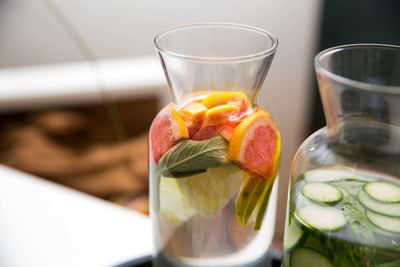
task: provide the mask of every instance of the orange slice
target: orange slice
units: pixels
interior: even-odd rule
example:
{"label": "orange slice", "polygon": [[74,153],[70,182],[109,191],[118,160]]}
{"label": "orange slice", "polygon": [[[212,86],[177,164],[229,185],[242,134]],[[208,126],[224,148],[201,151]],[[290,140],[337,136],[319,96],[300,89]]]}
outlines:
{"label": "orange slice", "polygon": [[247,97],[244,93],[240,92],[233,92],[227,91],[225,92],[216,92],[212,93],[202,100],[202,104],[209,109],[213,107],[221,105],[228,104],[228,102],[237,100],[239,99],[243,99],[245,103],[249,103]]}
{"label": "orange slice", "polygon": [[154,160],[157,164],[161,157],[172,147],[182,139],[189,138],[189,133],[184,120],[175,109],[172,105],[170,105],[160,112],[154,120],[150,129],[150,135],[149,135],[152,154]]}
{"label": "orange slice", "polygon": [[267,179],[274,178],[277,173],[279,165],[281,145],[281,140],[279,131],[273,119],[270,114],[263,110],[258,110],[241,121],[241,122],[234,130],[230,139],[230,142],[228,150],[228,159],[235,161],[237,164],[250,172]]}

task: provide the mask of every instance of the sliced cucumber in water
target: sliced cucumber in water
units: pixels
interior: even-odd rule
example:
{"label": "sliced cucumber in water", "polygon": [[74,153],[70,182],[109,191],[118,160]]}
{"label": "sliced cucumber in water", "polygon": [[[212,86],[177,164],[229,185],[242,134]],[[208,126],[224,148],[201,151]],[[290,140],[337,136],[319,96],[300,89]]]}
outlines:
{"label": "sliced cucumber in water", "polygon": [[334,265],[323,255],[316,251],[312,249],[302,247],[297,249],[292,254],[290,262],[291,262],[290,266],[293,267],[334,267]]}
{"label": "sliced cucumber in water", "polygon": [[400,217],[400,203],[384,203],[377,201],[369,196],[367,193],[362,190],[358,192],[357,196],[360,203],[368,209],[374,212],[385,215],[397,217]]}
{"label": "sliced cucumber in water", "polygon": [[284,240],[284,248],[288,250],[290,250],[299,244],[302,239],[304,239],[305,235],[303,231],[297,224],[295,221],[292,221],[285,231]]}
{"label": "sliced cucumber in water", "polygon": [[390,203],[400,203],[400,186],[398,186],[394,184],[383,182],[369,182],[371,183],[367,183],[364,187],[364,191],[370,196],[374,199],[381,202]]}
{"label": "sliced cucumber in water", "polygon": [[310,248],[322,254],[324,254],[325,251],[326,253],[326,244],[321,244],[321,241],[318,235],[306,235],[306,237],[304,243],[303,242],[302,247],[306,248]]}
{"label": "sliced cucumber in water", "polygon": [[342,192],[333,186],[325,183],[318,183],[314,182],[316,183],[308,183],[303,186],[301,190],[302,194],[311,200],[322,203],[327,204],[334,204],[340,201],[343,197]]}
{"label": "sliced cucumber in water", "polygon": [[325,169],[321,169],[313,170],[309,171],[304,174],[304,179],[308,182],[329,182],[347,180],[351,179],[358,180],[363,180],[363,177],[356,175],[352,172],[347,170],[331,168],[327,168]]}
{"label": "sliced cucumber in water", "polygon": [[332,207],[313,205],[307,205],[299,209],[298,213],[295,215],[300,222],[304,222],[306,226],[317,229],[323,231],[333,231],[341,229],[346,223],[346,220],[344,216],[341,211],[337,209]]}
{"label": "sliced cucumber in water", "polygon": [[376,213],[370,211],[366,211],[366,215],[367,217],[371,222],[371,223],[380,228],[387,231],[395,233],[400,234],[400,218],[392,217],[387,216]]}

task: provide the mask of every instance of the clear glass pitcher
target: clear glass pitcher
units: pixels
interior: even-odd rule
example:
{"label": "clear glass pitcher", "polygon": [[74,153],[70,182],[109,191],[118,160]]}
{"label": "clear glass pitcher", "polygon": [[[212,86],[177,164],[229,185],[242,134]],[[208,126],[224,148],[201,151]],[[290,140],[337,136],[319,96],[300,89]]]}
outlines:
{"label": "clear glass pitcher", "polygon": [[291,167],[288,207],[285,229],[283,266],[400,266],[400,47],[386,45],[360,44],[336,47],[323,51],[316,56],[315,65],[327,126],[314,133],[301,145],[296,154]]}
{"label": "clear glass pitcher", "polygon": [[155,37],[155,43],[174,101],[161,110],[152,123],[149,136],[150,199],[155,249],[154,266],[266,266],[268,262],[268,252],[271,245],[274,229],[277,194],[276,180],[280,151],[280,134],[271,115],[257,105],[257,94],[263,83],[277,48],[277,39],[269,33],[259,29],[242,25],[209,23],[176,27]]}

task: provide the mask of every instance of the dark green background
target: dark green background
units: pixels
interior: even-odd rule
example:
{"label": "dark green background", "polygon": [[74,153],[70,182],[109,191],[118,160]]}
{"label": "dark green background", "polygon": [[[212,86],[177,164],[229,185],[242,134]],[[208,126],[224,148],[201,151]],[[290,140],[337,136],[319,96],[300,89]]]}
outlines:
{"label": "dark green background", "polygon": [[[400,0],[325,0],[323,5],[322,18],[322,24],[320,28],[320,39],[318,47],[318,51],[331,47],[339,45],[355,43],[376,43],[400,45]],[[326,125],[316,81],[315,74],[313,78],[314,83],[313,98],[313,104],[311,116],[311,124],[309,128],[309,134]]]}

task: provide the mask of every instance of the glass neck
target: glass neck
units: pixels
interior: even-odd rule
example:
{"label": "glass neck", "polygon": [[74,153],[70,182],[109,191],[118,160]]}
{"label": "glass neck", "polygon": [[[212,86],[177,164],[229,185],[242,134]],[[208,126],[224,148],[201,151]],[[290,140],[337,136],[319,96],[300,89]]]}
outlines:
{"label": "glass neck", "polygon": [[332,144],[342,148],[347,153],[355,153],[359,155],[394,160],[400,162],[400,95],[391,93],[371,91],[347,86],[345,87],[333,80],[326,77],[319,77],[320,91],[326,118],[329,139]]}
{"label": "glass neck", "polygon": [[236,91],[243,92],[248,98],[250,103],[256,104],[258,92],[261,88],[273,59],[273,54],[267,57],[259,58],[252,60],[233,62],[215,62],[199,61],[176,58],[160,53],[161,62],[171,90],[175,103],[179,105],[187,101],[189,97],[194,97],[198,95],[203,95],[210,91]]}

